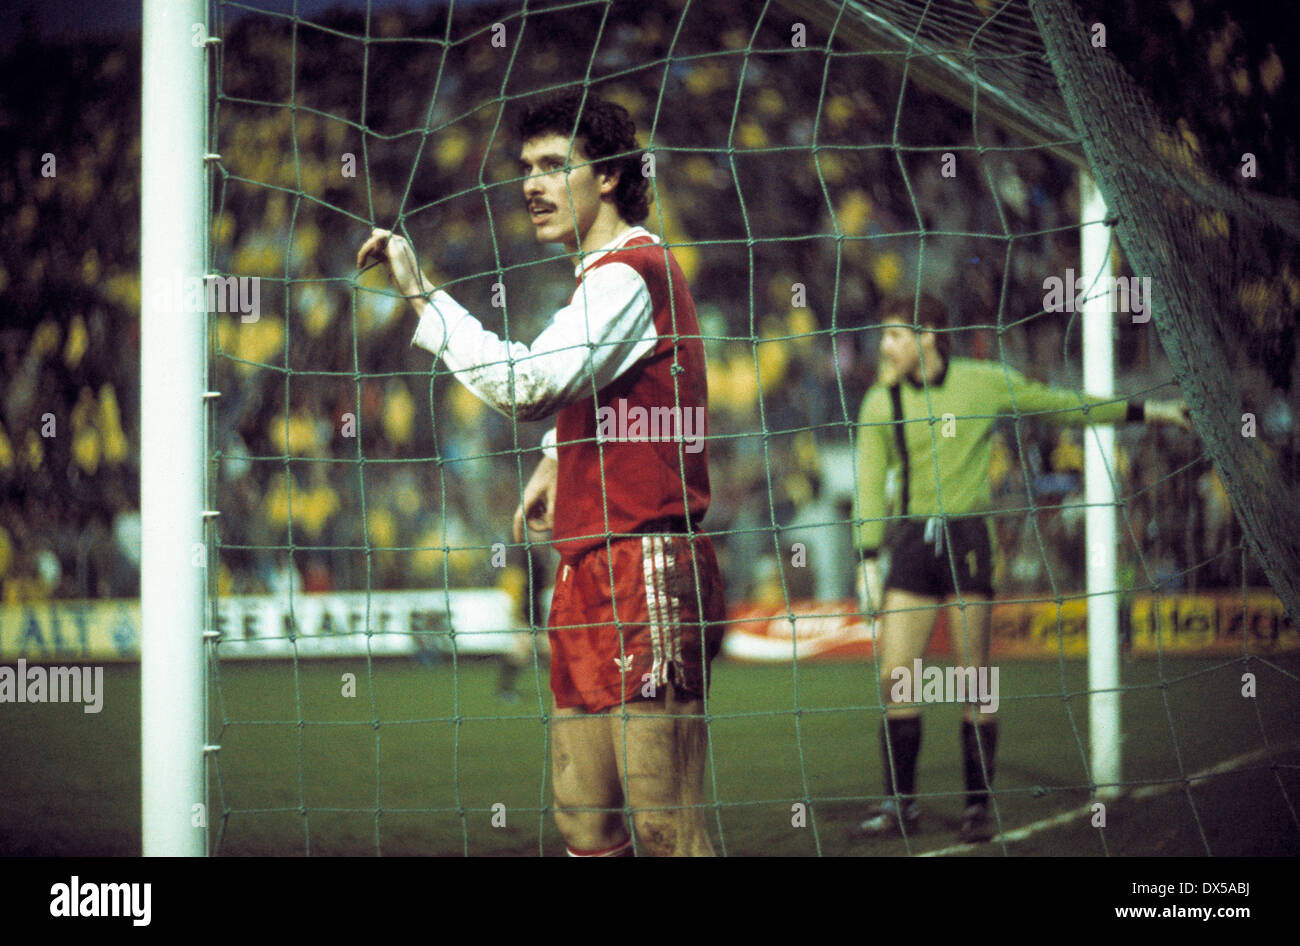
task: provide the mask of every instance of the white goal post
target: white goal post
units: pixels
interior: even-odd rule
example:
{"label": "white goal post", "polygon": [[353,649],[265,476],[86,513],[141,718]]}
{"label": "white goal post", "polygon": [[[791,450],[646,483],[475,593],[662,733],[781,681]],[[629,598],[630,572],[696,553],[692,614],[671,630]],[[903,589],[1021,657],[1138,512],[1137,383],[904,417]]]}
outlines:
{"label": "white goal post", "polygon": [[141,587],[141,710],[143,855],[148,856],[203,856],[208,843],[204,779],[204,600],[207,569],[204,529],[206,418],[204,391],[206,355],[206,313],[182,311],[183,301],[160,289],[204,277],[207,209],[205,180],[207,13],[204,0],[145,0],[143,21],[141,203],[141,490],[142,542]]}
{"label": "white goal post", "polygon": [[[1098,797],[1110,797],[1118,793],[1121,775],[1120,680],[1117,574],[1117,516],[1114,473],[1115,431],[1111,425],[1096,425],[1085,436],[1085,523],[1089,712],[1089,736],[1092,780]],[[1101,223],[1109,217],[1105,201],[1089,173],[1078,173],[1081,253],[1080,273],[1087,296],[1082,311],[1084,393],[1109,398],[1114,397],[1114,348],[1115,316],[1110,307],[1110,294],[1086,288],[1109,285],[1112,242],[1108,226]]]}

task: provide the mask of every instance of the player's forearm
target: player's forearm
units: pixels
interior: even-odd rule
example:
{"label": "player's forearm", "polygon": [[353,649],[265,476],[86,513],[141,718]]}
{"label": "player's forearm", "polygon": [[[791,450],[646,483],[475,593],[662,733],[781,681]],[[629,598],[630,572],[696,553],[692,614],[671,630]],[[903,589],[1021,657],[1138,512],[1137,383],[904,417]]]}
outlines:
{"label": "player's forearm", "polygon": [[877,554],[883,541],[884,523],[883,515],[884,511],[883,503],[873,507],[859,504],[855,509],[855,519],[857,527],[855,542],[858,549],[865,555],[873,556]]}
{"label": "player's forearm", "polygon": [[885,451],[860,444],[858,456],[858,486],[854,506],[855,532],[855,544],[858,549],[874,555],[883,541],[885,505],[884,491],[886,458]]}
{"label": "player's forearm", "polygon": [[1064,426],[1081,426],[1091,424],[1113,424],[1142,422],[1144,418],[1142,401],[1125,401],[1105,398],[1075,395],[1076,399],[1081,398],[1088,405],[1086,409],[1081,406],[1046,415],[1045,419],[1052,423]]}
{"label": "player's forearm", "polygon": [[878,388],[873,388],[864,399],[858,418],[855,443],[856,485],[853,510],[854,518],[853,530],[855,546],[872,554],[878,549],[883,540],[886,501],[885,486],[888,467],[896,460],[891,454],[890,441],[893,436],[892,415],[883,400],[884,392]]}
{"label": "player's forearm", "polygon": [[643,280],[628,267],[611,264],[583,284],[572,303],[559,311],[531,347],[502,340],[442,290],[435,293],[423,310],[413,342],[440,357],[457,378],[490,406],[507,415],[528,421],[544,418],[580,397],[594,395],[651,352],[658,340],[650,297]]}
{"label": "player's forearm", "polygon": [[422,316],[429,299],[436,290],[436,286],[426,273],[418,271],[418,282],[412,280],[406,287],[399,287],[410,304],[418,317]]}
{"label": "player's forearm", "polygon": [[1142,420],[1142,403],[1088,395],[1068,389],[1053,388],[1033,383],[1026,383],[1013,388],[1010,409],[1019,414],[1033,414],[1050,423],[1062,426],[1081,426],[1091,424],[1115,424]]}
{"label": "player's forearm", "polygon": [[421,319],[412,342],[438,356],[457,379],[488,405],[503,414],[522,420],[537,420],[551,415],[573,397],[573,379],[580,375],[585,351],[580,347],[536,357],[526,345],[506,342],[490,331],[446,293],[440,291],[433,294],[429,302],[417,300]]}

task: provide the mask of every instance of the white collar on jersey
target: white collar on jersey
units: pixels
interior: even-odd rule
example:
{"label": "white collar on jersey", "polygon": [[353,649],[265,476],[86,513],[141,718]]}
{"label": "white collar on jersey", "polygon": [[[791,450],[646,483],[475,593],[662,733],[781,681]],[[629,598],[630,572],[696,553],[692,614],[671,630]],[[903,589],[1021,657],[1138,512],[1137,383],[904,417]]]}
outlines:
{"label": "white collar on jersey", "polygon": [[650,237],[654,242],[658,243],[660,239],[641,226],[632,226],[621,234],[611,242],[597,251],[583,255],[575,268],[575,276],[581,277],[586,269],[590,267],[610,252],[623,246],[630,240],[637,237]]}

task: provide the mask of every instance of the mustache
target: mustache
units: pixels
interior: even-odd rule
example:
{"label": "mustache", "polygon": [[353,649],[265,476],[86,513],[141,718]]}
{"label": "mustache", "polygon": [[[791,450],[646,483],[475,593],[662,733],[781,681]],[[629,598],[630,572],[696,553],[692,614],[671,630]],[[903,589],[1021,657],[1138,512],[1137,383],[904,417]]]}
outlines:
{"label": "mustache", "polygon": [[557,208],[555,206],[546,202],[538,200],[526,201],[526,207],[530,212],[534,210],[544,210],[553,211]]}

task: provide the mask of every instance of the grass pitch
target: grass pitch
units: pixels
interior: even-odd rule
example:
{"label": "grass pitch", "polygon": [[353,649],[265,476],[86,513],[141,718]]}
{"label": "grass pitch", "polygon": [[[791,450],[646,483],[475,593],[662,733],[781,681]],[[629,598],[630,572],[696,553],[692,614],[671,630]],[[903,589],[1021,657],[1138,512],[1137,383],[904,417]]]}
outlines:
{"label": "grass pitch", "polygon": [[[927,707],[918,779],[925,815],[921,833],[908,841],[852,842],[843,833],[880,796],[879,708],[870,705],[869,663],[752,666],[720,661],[715,665],[711,758],[705,793],[717,849],[729,855],[897,855],[938,851],[961,855],[1300,855],[1300,683],[1300,658],[1136,660],[1125,664],[1122,706],[1125,793],[1106,802],[1105,827],[1095,827],[1086,769],[1088,722],[1085,665],[1081,662],[1002,662],[996,813],[1006,839],[953,851],[962,797],[957,709],[949,704]],[[517,703],[497,696],[498,664],[481,658],[429,666],[403,659],[298,662],[224,662],[213,679],[213,741],[222,746],[211,774],[209,825],[213,853],[223,855],[558,855],[564,848],[549,812],[545,672],[520,672]],[[0,855],[139,855],[140,849],[139,667],[106,667],[104,710],[93,716],[77,705],[9,704],[0,705]],[[1242,674],[1255,673],[1258,697],[1242,697]],[[344,696],[344,673],[356,674],[355,696]],[[807,805],[805,826],[795,826],[794,804]]]}

